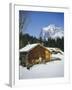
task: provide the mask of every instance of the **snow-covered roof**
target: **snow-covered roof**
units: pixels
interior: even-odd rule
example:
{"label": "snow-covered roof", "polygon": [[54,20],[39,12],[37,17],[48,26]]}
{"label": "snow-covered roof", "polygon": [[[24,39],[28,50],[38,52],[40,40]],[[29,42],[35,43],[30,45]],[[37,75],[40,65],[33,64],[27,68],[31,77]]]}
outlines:
{"label": "snow-covered roof", "polygon": [[39,45],[46,49],[50,52],[54,51],[52,50],[57,51],[58,48],[46,47],[42,45],[39,43],[35,43],[33,44],[28,44],[24,47],[19,50],[19,52],[28,52],[34,48],[38,45]]}
{"label": "snow-covered roof", "polygon": [[48,50],[53,51],[53,50],[56,51],[58,49],[56,48],[50,47],[46,47]]}
{"label": "snow-covered roof", "polygon": [[62,53],[63,55],[63,51],[59,48],[47,47],[46,47],[50,52],[55,51],[57,52],[58,51]]}
{"label": "snow-covered roof", "polygon": [[40,44],[38,43],[34,43],[36,44],[29,44],[19,50],[21,52],[28,52],[29,51],[38,45]]}

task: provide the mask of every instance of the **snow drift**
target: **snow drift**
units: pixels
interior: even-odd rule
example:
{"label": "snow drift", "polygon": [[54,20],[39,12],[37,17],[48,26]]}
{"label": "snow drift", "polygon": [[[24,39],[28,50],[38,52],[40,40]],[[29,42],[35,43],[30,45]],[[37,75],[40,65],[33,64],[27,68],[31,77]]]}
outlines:
{"label": "snow drift", "polygon": [[[48,78],[59,77],[63,77],[64,75],[64,58],[63,54],[57,53],[59,54],[52,54],[52,57],[54,60],[50,62],[48,62],[45,64],[40,64],[34,65],[34,66],[29,69],[31,70],[29,70],[25,67],[20,66],[19,68],[20,70],[19,74],[20,72],[19,77],[21,79],[25,79],[38,78]],[[63,52],[62,51],[62,53],[63,53]]]}

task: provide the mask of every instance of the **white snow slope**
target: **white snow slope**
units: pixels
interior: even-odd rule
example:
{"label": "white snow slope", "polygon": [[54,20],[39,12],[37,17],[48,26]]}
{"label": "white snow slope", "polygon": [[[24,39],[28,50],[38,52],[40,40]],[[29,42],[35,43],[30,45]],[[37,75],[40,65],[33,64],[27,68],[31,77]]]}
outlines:
{"label": "white snow slope", "polygon": [[64,60],[63,55],[62,55],[58,53],[59,54],[54,55],[56,54],[52,55],[53,58],[57,58],[56,57],[61,59],[62,60],[57,60],[49,62],[45,64],[40,64],[34,65],[34,66],[29,69],[31,70],[29,70],[25,67],[20,66],[20,73],[19,78],[21,79],[25,79],[38,78],[46,78],[59,77],[63,77],[64,75]]}

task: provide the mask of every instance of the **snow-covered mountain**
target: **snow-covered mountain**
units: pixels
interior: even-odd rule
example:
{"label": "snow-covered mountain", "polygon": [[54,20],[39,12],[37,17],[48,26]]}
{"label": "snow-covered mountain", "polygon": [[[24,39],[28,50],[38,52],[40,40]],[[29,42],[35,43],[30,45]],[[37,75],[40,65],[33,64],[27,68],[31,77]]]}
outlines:
{"label": "snow-covered mountain", "polygon": [[48,40],[48,38],[50,38],[55,39],[64,37],[64,32],[62,28],[60,27],[55,26],[57,25],[51,24],[46,27],[43,27],[40,33],[40,37],[42,37],[42,39]]}

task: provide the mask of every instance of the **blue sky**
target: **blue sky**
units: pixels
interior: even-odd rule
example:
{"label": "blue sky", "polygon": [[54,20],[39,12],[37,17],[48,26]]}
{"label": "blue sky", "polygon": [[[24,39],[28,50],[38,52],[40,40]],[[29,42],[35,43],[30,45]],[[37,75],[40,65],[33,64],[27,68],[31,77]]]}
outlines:
{"label": "blue sky", "polygon": [[34,11],[20,11],[20,14],[23,14],[23,17],[25,14],[27,18],[25,27],[23,28],[23,32],[26,33],[27,33],[33,36],[38,37],[39,37],[40,32],[42,28],[48,26],[50,24],[55,24],[57,26],[64,28],[64,13],[60,13],[56,12],[58,13],[54,12],[42,12],[38,11],[40,12]]}

